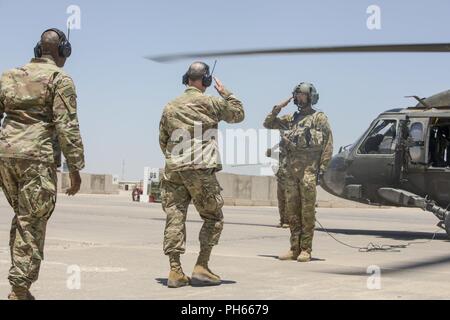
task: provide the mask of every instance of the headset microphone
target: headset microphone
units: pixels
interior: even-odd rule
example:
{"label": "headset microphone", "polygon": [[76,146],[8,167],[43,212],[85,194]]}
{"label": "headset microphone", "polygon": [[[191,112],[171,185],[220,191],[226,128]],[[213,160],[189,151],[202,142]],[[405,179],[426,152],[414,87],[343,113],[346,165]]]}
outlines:
{"label": "headset microphone", "polygon": [[213,76],[217,62],[217,60],[215,60],[211,74],[211,76]]}
{"label": "headset microphone", "polygon": [[209,73],[209,68],[206,69],[208,70],[207,74],[204,75],[202,80],[203,86],[207,88],[210,87],[213,81],[213,73],[214,73],[217,62],[217,60],[215,60],[213,68],[211,73]]}

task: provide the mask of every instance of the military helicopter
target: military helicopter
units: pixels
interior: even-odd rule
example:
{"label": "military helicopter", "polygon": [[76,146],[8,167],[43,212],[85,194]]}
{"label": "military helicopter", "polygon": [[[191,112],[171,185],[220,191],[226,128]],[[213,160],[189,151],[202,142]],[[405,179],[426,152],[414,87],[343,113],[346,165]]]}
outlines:
{"label": "military helicopter", "polygon": [[[338,197],[371,205],[390,205],[402,207],[416,207],[432,213],[438,218],[438,226],[450,234],[450,90],[425,98],[411,96],[418,101],[416,105],[408,107],[389,110],[379,115],[372,123],[365,133],[353,144],[340,149],[338,154],[334,156],[327,171],[324,175],[321,185],[326,191]],[[283,54],[344,53],[387,53],[391,52],[404,53],[413,52],[417,53],[450,52],[450,43],[437,43],[433,44],[402,44],[312,47],[206,52],[152,56],[146,58],[159,62],[167,62],[183,59]]]}

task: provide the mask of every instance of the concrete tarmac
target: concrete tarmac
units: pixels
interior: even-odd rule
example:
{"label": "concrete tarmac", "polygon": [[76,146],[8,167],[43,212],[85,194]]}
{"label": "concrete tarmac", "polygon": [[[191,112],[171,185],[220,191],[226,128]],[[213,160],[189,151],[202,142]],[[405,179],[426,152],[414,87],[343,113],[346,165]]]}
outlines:
{"label": "concrete tarmac", "polygon": [[[48,225],[45,257],[38,282],[32,288],[32,293],[40,299],[266,299],[450,299],[450,242],[442,229],[430,242],[436,230],[436,220],[432,214],[415,209],[319,208],[317,218],[339,240],[353,246],[382,245],[401,245],[413,242],[409,247],[401,248],[396,252],[361,252],[338,243],[329,236],[321,226],[317,227],[314,242],[313,262],[307,263],[277,261],[276,256],[289,249],[289,230],[275,228],[278,221],[277,209],[268,207],[224,207],[224,213],[226,222],[220,243],[214,250],[210,268],[222,277],[223,285],[215,287],[186,287],[178,289],[167,289],[168,259],[162,254],[162,245],[165,216],[160,204],[133,203],[129,194],[105,196],[95,195],[79,195],[71,198],[59,194],[57,208]],[[5,298],[10,290],[7,278],[10,261],[8,242],[10,222],[14,214],[0,192],[0,298]],[[199,248],[198,237],[201,221],[195,209],[190,208],[187,225],[187,253],[181,258],[185,272],[191,274]]]}

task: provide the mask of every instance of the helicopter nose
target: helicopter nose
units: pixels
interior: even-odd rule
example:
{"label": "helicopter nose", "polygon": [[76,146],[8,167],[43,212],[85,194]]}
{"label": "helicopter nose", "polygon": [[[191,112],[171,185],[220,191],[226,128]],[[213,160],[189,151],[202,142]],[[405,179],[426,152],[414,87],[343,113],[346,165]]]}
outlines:
{"label": "helicopter nose", "polygon": [[336,196],[341,197],[344,195],[344,188],[345,190],[348,163],[347,161],[349,153],[348,151],[344,151],[339,154],[333,157],[326,172],[325,173],[322,180],[321,187],[326,191]]}

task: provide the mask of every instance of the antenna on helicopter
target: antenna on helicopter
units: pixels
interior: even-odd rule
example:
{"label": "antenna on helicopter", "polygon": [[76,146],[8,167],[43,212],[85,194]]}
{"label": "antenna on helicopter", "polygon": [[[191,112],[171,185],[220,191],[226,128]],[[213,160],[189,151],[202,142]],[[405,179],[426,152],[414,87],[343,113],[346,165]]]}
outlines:
{"label": "antenna on helicopter", "polygon": [[431,109],[433,107],[431,106],[427,103],[426,103],[424,99],[419,97],[415,95],[411,96],[405,96],[405,98],[413,98],[415,99],[427,109]]}

